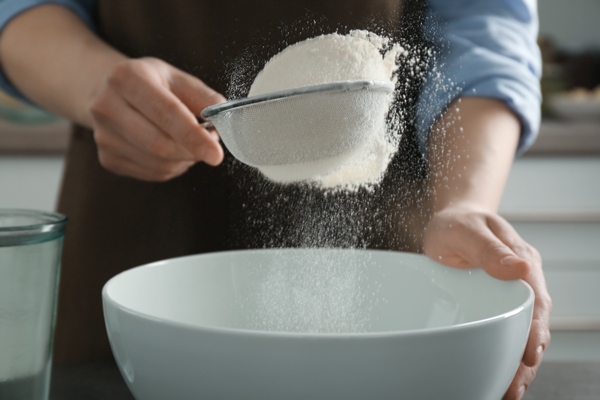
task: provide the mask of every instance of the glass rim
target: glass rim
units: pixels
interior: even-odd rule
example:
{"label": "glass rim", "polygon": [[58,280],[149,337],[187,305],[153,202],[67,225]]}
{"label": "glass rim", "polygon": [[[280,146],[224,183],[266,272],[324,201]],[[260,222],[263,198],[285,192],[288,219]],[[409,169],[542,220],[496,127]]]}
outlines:
{"label": "glass rim", "polygon": [[45,234],[62,230],[69,219],[64,215],[59,213],[28,209],[6,209],[0,208],[0,219],[15,217],[24,217],[36,220],[35,222],[27,222],[27,223],[4,226],[0,223],[0,237]]}

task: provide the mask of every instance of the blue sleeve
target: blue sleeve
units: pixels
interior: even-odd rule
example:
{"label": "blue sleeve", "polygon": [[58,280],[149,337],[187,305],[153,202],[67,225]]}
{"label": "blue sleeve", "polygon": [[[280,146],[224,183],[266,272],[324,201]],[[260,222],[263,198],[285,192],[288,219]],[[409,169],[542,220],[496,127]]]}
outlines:
{"label": "blue sleeve", "polygon": [[541,74],[541,56],[537,45],[538,21],[536,0],[428,0],[431,11],[427,33],[438,46],[438,59],[431,71],[419,100],[417,112],[417,127],[423,146],[431,126],[452,100],[458,96],[476,96],[503,100],[521,120],[521,132],[517,155],[521,154],[535,141],[540,123],[540,110],[541,98],[539,81]]}
{"label": "blue sleeve", "polygon": [[[92,12],[95,0],[0,0],[0,34],[6,25],[17,15],[29,9],[40,5],[52,3],[61,5],[66,7],[72,11],[82,19],[86,25],[93,29],[94,26],[92,16]],[[29,104],[32,104],[30,100],[23,96],[12,84],[4,73],[0,67],[0,89],[6,93]]]}

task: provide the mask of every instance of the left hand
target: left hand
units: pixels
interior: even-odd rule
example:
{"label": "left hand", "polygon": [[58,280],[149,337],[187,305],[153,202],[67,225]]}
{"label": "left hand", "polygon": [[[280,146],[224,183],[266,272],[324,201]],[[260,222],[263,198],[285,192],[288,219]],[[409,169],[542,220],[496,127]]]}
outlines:
{"label": "left hand", "polygon": [[424,236],[424,251],[427,256],[448,266],[459,268],[467,268],[480,267],[493,277],[504,280],[523,279],[534,289],[535,299],[532,323],[525,351],[515,376],[502,400],[516,400],[521,399],[525,391],[534,378],[550,341],[549,319],[552,307],[552,302],[546,287],[542,269],[542,260],[538,251],[522,239],[511,225],[497,214],[465,208],[454,207],[442,210],[436,213],[428,224]]}

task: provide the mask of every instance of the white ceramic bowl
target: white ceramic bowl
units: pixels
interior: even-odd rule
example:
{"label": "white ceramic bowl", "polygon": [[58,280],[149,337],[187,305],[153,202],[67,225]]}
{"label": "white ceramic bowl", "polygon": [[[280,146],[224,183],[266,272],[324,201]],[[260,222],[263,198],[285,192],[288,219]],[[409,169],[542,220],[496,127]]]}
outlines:
{"label": "white ceramic bowl", "polygon": [[514,376],[523,353],[531,321],[534,293],[524,281],[501,281],[493,279],[480,270],[459,270],[445,267],[420,255],[381,251],[321,249],[286,249],[235,251],[177,258],[132,269],[113,277],[103,289],[105,320],[112,348],[123,377],[138,400],[191,399],[280,399],[284,400],[303,399],[424,399],[499,400]]}

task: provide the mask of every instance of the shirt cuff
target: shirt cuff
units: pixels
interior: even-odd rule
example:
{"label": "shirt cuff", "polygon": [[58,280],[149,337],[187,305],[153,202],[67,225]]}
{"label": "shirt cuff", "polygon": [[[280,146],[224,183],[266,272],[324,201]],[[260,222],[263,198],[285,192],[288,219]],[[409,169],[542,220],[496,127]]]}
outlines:
{"label": "shirt cuff", "polygon": [[519,118],[521,125],[521,132],[516,155],[522,155],[535,140],[539,129],[541,116],[541,98],[539,78],[540,72],[539,51],[531,34],[522,26],[512,21],[507,21],[501,18],[477,16],[473,18],[460,20],[447,25],[440,31],[444,34],[431,39],[439,45],[417,104],[417,130],[422,151],[426,154],[427,148],[427,137],[432,126],[453,100],[458,97],[482,97],[496,99],[504,102]]}
{"label": "shirt cuff", "polygon": [[521,75],[515,71],[515,66],[504,65],[493,63],[488,60],[474,60],[468,62],[469,68],[456,68],[462,70],[451,79],[447,78],[447,74],[442,73],[430,78],[422,91],[417,107],[417,130],[422,152],[426,154],[426,142],[431,127],[454,99],[461,96],[468,97],[480,97],[496,99],[504,102],[515,114],[519,118],[521,125],[521,131],[517,151],[517,156],[523,154],[535,141],[540,126],[541,114],[540,108],[541,96],[537,79],[526,73]]}

